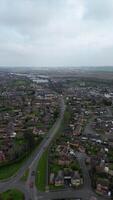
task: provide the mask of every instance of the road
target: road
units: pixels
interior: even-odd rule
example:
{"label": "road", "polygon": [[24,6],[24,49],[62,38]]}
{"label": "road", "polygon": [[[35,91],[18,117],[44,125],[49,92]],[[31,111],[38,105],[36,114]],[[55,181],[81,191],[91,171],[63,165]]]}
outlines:
{"label": "road", "polygon": [[[45,150],[49,145],[55,136],[60,126],[64,115],[65,107],[64,101],[62,96],[60,96],[60,115],[56,122],[55,122],[53,126],[40,145],[36,150],[32,156],[28,159],[20,169],[16,175],[5,181],[1,181],[0,184],[0,192],[2,192],[14,187],[21,189],[24,193],[26,200],[30,198],[32,199],[36,199],[36,195],[35,197],[36,191],[36,190],[35,186],[33,190],[30,190],[28,182],[32,181],[35,182],[35,176],[34,178],[31,174],[33,170],[36,170],[37,165],[40,158]],[[28,169],[29,167],[30,171],[27,184],[25,185],[20,182],[20,179],[24,173],[26,169]]]}
{"label": "road", "polygon": [[[59,117],[49,132],[40,145],[38,149],[36,149],[36,150],[32,157],[23,165],[15,176],[4,182],[0,182],[0,192],[6,191],[7,189],[16,188],[20,190],[24,193],[25,197],[26,200],[48,200],[66,198],[76,198],[86,200],[91,200],[89,199],[93,196],[97,197],[98,200],[105,200],[108,198],[101,197],[96,195],[92,189],[91,184],[91,182],[88,170],[86,165],[85,162],[86,155],[84,153],[76,152],[75,156],[78,160],[82,170],[84,181],[83,187],[77,190],[75,190],[71,188],[57,191],[54,191],[38,192],[34,184],[34,187],[30,189],[29,186],[29,182],[31,182],[31,181],[35,183],[35,176],[32,176],[32,171],[36,171],[36,170],[38,163],[39,160],[46,148],[48,147],[55,136],[62,122],[63,116],[64,116],[65,106],[62,96],[60,98],[60,102],[61,112]],[[26,183],[25,184],[20,181],[20,177],[24,174],[25,170],[29,167],[30,170],[28,179]],[[89,124],[86,127],[85,131],[86,135],[88,133],[96,134],[95,133],[91,128],[92,119]]]}
{"label": "road", "polygon": [[[77,190],[72,189],[72,188],[56,191],[40,192],[35,189],[37,188],[34,188],[31,192],[31,199],[38,200],[48,200],[65,198],[74,198],[86,200],[90,200],[90,199],[92,196],[97,197],[98,200],[107,200],[107,197],[103,197],[96,195],[91,186],[91,180],[89,174],[88,169],[85,163],[86,155],[85,153],[76,152],[75,155],[76,159],[77,158],[81,168],[83,176],[84,182],[83,187]],[[92,118],[85,128],[84,133],[87,135],[89,133],[95,136],[96,132],[92,130],[91,125],[93,118]]]}
{"label": "road", "polygon": [[[64,114],[65,108],[64,99],[63,101],[62,95],[60,100],[61,102],[61,107],[60,105],[61,111],[60,116],[56,122],[53,126],[51,130],[49,132],[47,136],[43,141],[41,144],[39,151],[36,156],[34,160],[32,162],[30,166],[30,170],[28,179],[27,181],[28,183],[31,182],[35,183],[35,176],[32,176],[32,171],[36,171],[36,170],[38,163],[39,160],[42,155],[47,147],[48,147],[55,136],[60,127]],[[37,191],[35,185],[33,189],[31,189],[30,196],[31,199],[37,199]]]}
{"label": "road", "polygon": [[78,160],[81,168],[84,180],[84,183],[82,188],[76,190],[71,188],[67,189],[67,188],[62,190],[56,191],[42,192],[40,192],[36,191],[36,200],[50,200],[54,199],[53,200],[57,198],[58,199],[69,198],[73,198],[86,200],[90,200],[90,199],[92,196],[97,197],[98,200],[107,200],[106,196],[105,198],[100,196],[96,195],[94,191],[92,190],[90,177],[89,174],[87,167],[85,163],[86,154],[84,153],[76,152],[75,156]]}

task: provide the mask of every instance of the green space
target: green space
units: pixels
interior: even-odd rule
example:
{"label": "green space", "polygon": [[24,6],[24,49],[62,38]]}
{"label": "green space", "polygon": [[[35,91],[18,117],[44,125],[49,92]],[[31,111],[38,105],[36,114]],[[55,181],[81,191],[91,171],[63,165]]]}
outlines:
{"label": "green space", "polygon": [[[45,150],[45,151],[39,161],[36,172],[36,180],[35,178],[36,188],[37,186],[38,190],[43,191],[45,191],[46,187],[46,182],[47,172],[48,168],[47,170],[48,156],[48,150]],[[56,135],[53,140],[51,145],[53,145],[53,143],[60,139],[59,136],[60,134],[60,137],[62,133],[62,129],[64,129],[65,123],[65,121],[68,121],[70,117],[70,115],[68,111],[64,113],[64,118],[66,119],[63,119],[60,128],[59,126],[59,130],[58,130]],[[59,165],[55,164],[53,164],[53,169],[54,167],[53,171],[57,172],[57,171],[62,168]],[[55,189],[53,188],[55,187],[51,188],[51,189]]]}
{"label": "green space", "polygon": [[0,112],[7,112],[12,111],[12,108],[4,106],[5,107],[0,107]]}
{"label": "green space", "polygon": [[44,191],[45,190],[46,184],[46,175],[47,169],[48,155],[48,150],[46,150],[41,157],[38,164],[36,172],[36,180],[35,178],[36,187],[39,189],[37,190]]}
{"label": "green space", "polygon": [[[34,148],[36,149],[34,149],[30,152],[28,152],[25,154],[24,155],[21,159],[19,159],[16,161],[15,161],[8,163],[4,163],[4,165],[0,165],[0,180],[8,179],[9,178],[17,173],[17,172],[24,163],[25,162],[29,159],[30,155],[31,157],[32,155],[38,147],[40,143]],[[42,141],[41,139],[40,142]]]}
{"label": "green space", "polygon": [[0,193],[0,199],[3,200],[24,200],[25,198],[24,199],[24,194],[18,190],[16,189],[13,189],[9,190],[5,191],[7,192]]}
{"label": "green space", "polygon": [[28,169],[23,173],[25,174],[21,177],[21,181],[26,182],[29,174],[29,169]]}
{"label": "green space", "polygon": [[49,190],[57,190],[64,189],[64,185],[62,186],[49,185]]}
{"label": "green space", "polygon": [[9,178],[14,175],[16,174],[16,173],[20,168],[25,161],[26,159],[27,161],[27,158],[23,158],[25,159],[22,159],[17,162],[8,164],[1,166],[0,167],[0,180],[3,180]]}
{"label": "green space", "polygon": [[56,173],[60,170],[64,170],[62,169],[64,168],[59,165],[55,163],[52,163],[50,168],[53,173]]}

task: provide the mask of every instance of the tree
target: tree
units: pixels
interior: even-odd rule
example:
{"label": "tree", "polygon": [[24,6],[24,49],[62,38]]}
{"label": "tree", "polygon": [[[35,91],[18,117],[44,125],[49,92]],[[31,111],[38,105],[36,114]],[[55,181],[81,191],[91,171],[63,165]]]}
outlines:
{"label": "tree", "polygon": [[27,131],[25,131],[24,136],[24,138],[28,145],[29,150],[30,150],[34,147],[35,143],[35,142],[33,134]]}

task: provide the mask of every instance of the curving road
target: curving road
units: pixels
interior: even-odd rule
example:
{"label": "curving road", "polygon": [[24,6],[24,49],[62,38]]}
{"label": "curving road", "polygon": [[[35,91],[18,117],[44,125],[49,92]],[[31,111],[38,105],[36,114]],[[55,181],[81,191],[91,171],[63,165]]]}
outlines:
{"label": "curving road", "polygon": [[[29,188],[29,182],[32,181],[35,183],[35,175],[34,178],[31,174],[33,170],[36,170],[37,165],[40,158],[45,150],[49,145],[55,136],[60,126],[64,115],[65,107],[64,101],[62,95],[59,97],[60,103],[60,115],[56,122],[55,122],[53,126],[40,145],[36,150],[32,156],[26,161],[17,173],[17,174],[9,179],[0,182],[0,192],[6,191],[7,190],[11,188],[17,188],[24,192],[25,198],[26,200],[31,199],[36,199],[37,197],[37,192],[35,187],[32,189]],[[28,169],[30,169],[28,180],[26,184],[25,185],[22,183],[20,181],[21,175],[22,177],[26,169],[30,168]]]}
{"label": "curving road", "polygon": [[[19,189],[20,190],[24,193],[25,197],[26,200],[48,200],[66,198],[74,198],[86,200],[91,200],[89,199],[93,196],[97,197],[98,200],[105,200],[108,198],[101,197],[96,195],[92,189],[91,184],[91,182],[88,170],[86,165],[85,162],[86,155],[83,153],[76,152],[76,155],[75,155],[78,160],[81,167],[84,179],[84,183],[83,187],[77,190],[71,189],[72,188],[56,191],[40,192],[38,192],[34,184],[34,187],[30,189],[29,186],[29,182],[34,182],[35,184],[35,176],[32,176],[32,171],[36,171],[36,170],[38,163],[39,160],[45,150],[50,144],[53,139],[57,133],[58,130],[62,122],[63,116],[64,116],[65,106],[64,101],[62,96],[60,96],[60,106],[61,110],[59,118],[57,120],[49,132],[40,145],[36,150],[32,156],[20,169],[16,175],[8,180],[4,181],[5,182],[0,182],[0,192],[5,191],[8,189],[15,188]],[[20,181],[21,176],[23,175],[25,171],[29,166],[29,168],[30,170],[28,179],[26,183],[25,184]],[[85,133],[91,133],[91,122],[86,126]],[[95,134],[95,132],[92,132],[92,134]]]}

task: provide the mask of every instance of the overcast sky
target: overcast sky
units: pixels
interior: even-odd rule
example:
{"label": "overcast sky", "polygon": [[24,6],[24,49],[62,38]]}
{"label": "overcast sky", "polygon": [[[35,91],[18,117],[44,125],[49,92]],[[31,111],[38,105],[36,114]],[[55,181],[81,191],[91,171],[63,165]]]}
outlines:
{"label": "overcast sky", "polygon": [[0,66],[69,66],[76,66],[113,65],[113,0],[0,0]]}

